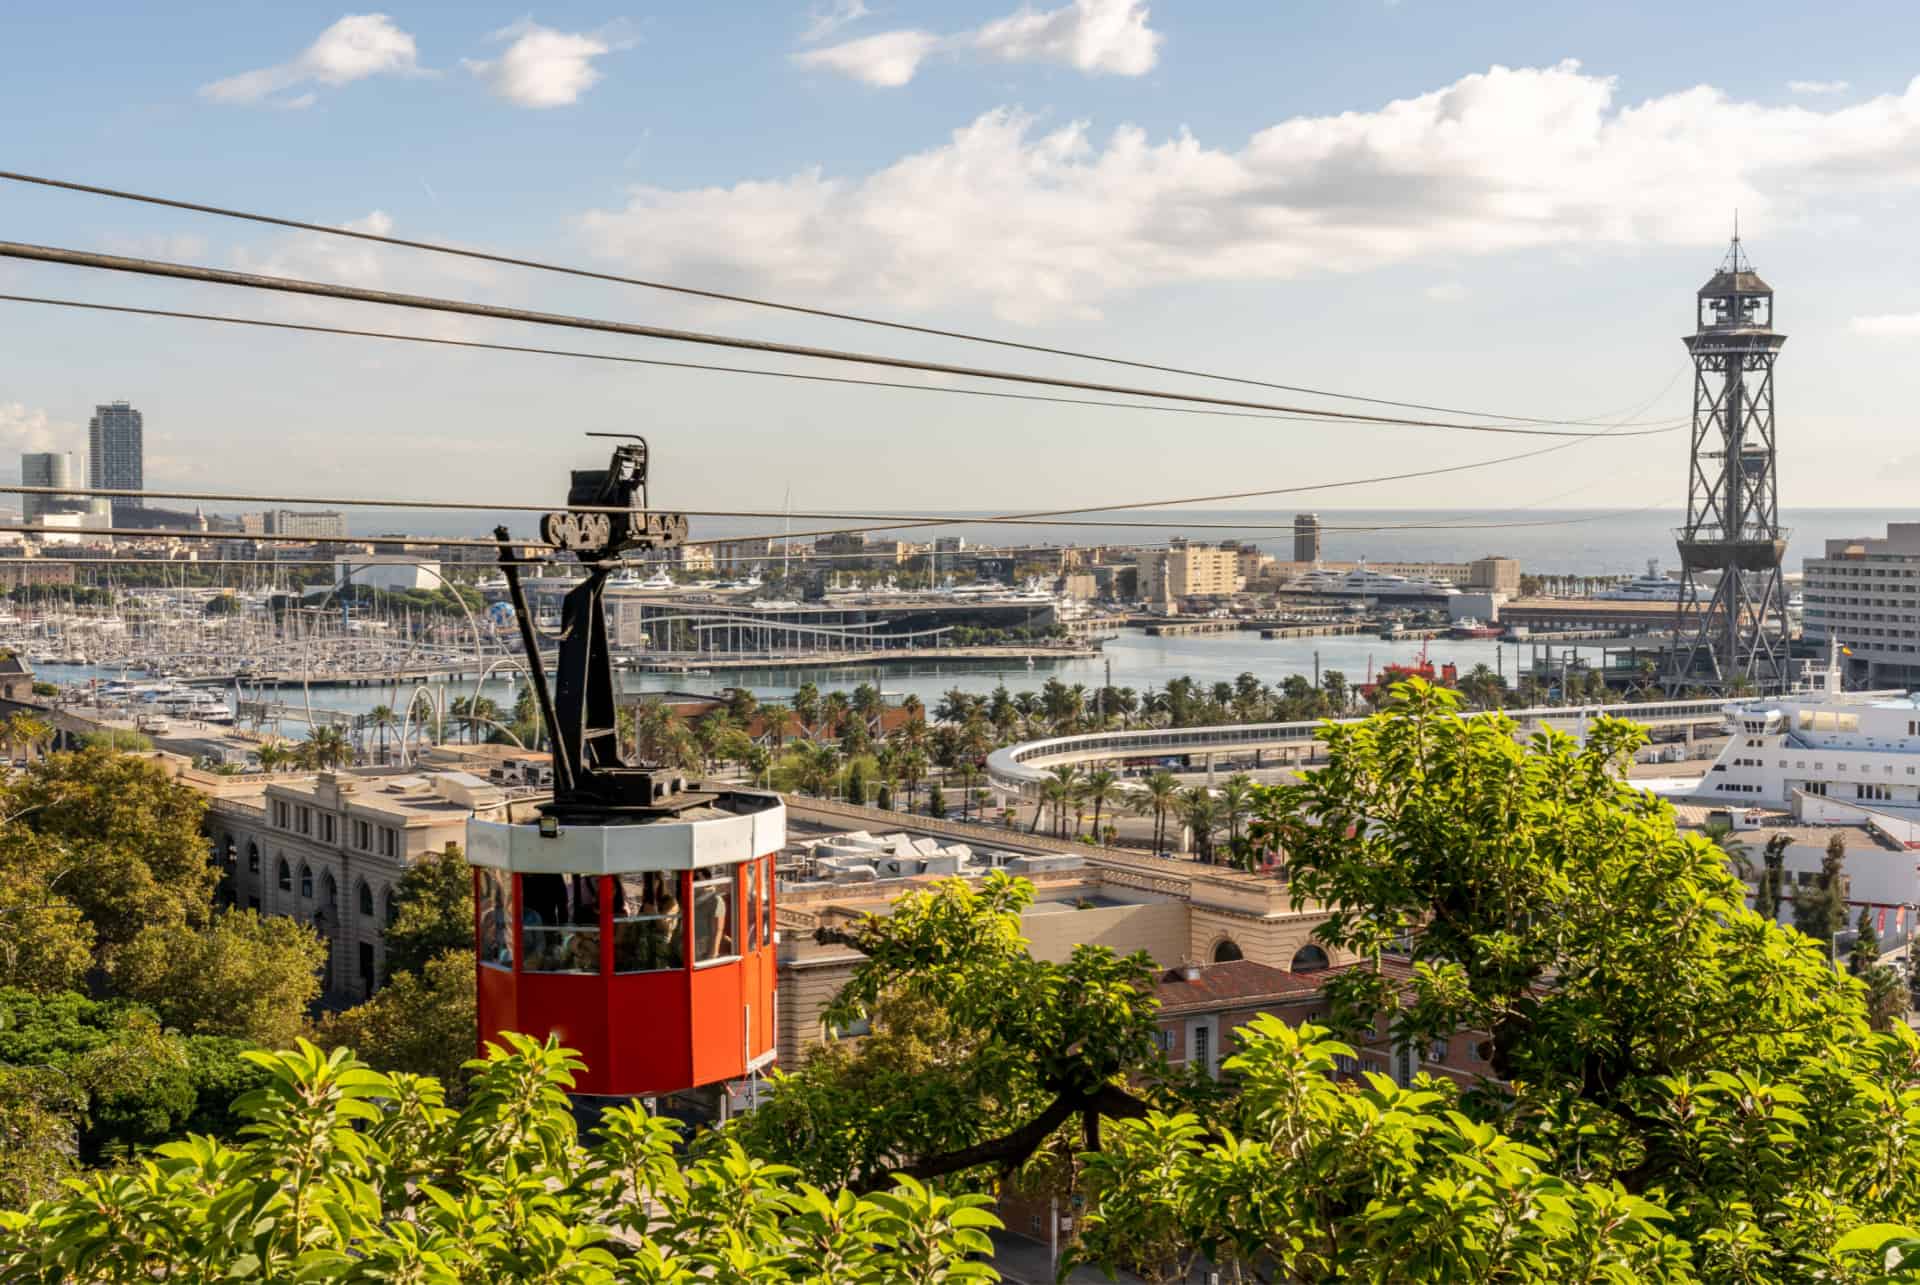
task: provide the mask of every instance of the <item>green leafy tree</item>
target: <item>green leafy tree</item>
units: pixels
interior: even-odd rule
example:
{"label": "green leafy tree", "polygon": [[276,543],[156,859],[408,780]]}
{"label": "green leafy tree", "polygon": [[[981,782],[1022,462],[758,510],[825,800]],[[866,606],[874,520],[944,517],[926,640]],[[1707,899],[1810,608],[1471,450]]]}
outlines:
{"label": "green leafy tree", "polygon": [[567,1050],[511,1035],[473,1067],[473,1088],[464,1109],[452,1111],[432,1078],[375,1072],[343,1048],[329,1054],[304,1041],[288,1052],[251,1054],[267,1078],[235,1106],[249,1121],[243,1140],[233,1146],[197,1137],[166,1144],[136,1172],[99,1172],[25,1212],[0,1214],[0,1280],[199,1281],[231,1279],[446,1282],[477,1281],[739,1285],[946,1285],[991,1280],[989,1230],[1000,1226],[979,1195],[948,1196],[905,1178],[866,1198],[796,1184],[792,1169],[756,1160],[728,1138],[714,1139],[696,1159],[677,1155],[677,1126],[628,1104],[607,1111],[596,1135],[583,1146],[564,1095],[581,1063]]}
{"label": "green leafy tree", "polygon": [[1844,833],[1836,832],[1830,839],[1823,854],[1821,868],[1812,885],[1795,889],[1792,897],[1795,928],[1822,944],[1822,948],[1831,952],[1834,937],[1847,927],[1849,882],[1845,872],[1846,854]]}
{"label": "green leafy tree", "polygon": [[49,855],[40,842],[17,825],[0,830],[0,988],[17,987],[44,993],[56,993],[77,988],[92,964],[96,933],[78,907],[58,891],[72,872],[44,859]]}
{"label": "green leafy tree", "polygon": [[88,749],[42,758],[9,787],[5,801],[6,829],[21,827],[38,840],[32,862],[40,881],[77,907],[94,930],[101,953],[109,955],[148,925],[205,924],[212,909],[212,891],[220,878],[201,830],[206,804],[198,793],[173,781],[151,761],[102,749]]}
{"label": "green leafy tree", "polygon": [[474,957],[470,942],[427,960],[421,968],[394,972],[385,986],[365,1002],[324,1018],[315,1037],[325,1046],[353,1046],[375,1069],[433,1076],[443,1084],[451,1101],[463,1100],[467,1083],[463,1066],[474,1051],[477,1022]]}
{"label": "green leafy tree", "polygon": [[1871,907],[1862,907],[1856,925],[1856,937],[1850,952],[1848,964],[1850,972],[1857,976],[1878,965],[1882,947],[1873,923]]}
{"label": "green leafy tree", "polygon": [[[395,887],[395,920],[384,930],[388,976],[404,972],[421,972],[429,961],[446,952],[464,950],[472,962],[475,914],[472,892],[473,874],[459,845],[450,843],[441,851],[428,853],[408,865]],[[356,1041],[341,1040],[362,1049],[363,1055],[368,1051]]]}
{"label": "green leafy tree", "polygon": [[1135,1265],[1155,1281],[1185,1280],[1200,1251],[1241,1280],[1328,1281],[1693,1281],[1686,1250],[1672,1235],[1668,1210],[1605,1181],[1565,1179],[1547,1170],[1542,1153],[1460,1113],[1444,1081],[1401,1088],[1377,1073],[1358,1086],[1334,1081],[1336,1065],[1355,1051],[1310,1025],[1295,1029],[1266,1014],[1242,1031],[1242,1050],[1225,1065],[1240,1080],[1245,1124],[1229,1135],[1211,1138],[1192,1114],[1154,1115],[1118,1122],[1104,1151],[1083,1156],[1091,1198],[1074,1259]]}
{"label": "green leafy tree", "polygon": [[[1357,967],[1327,981],[1336,1021],[1353,1031],[1387,1022],[1397,1045],[1484,1030],[1495,1082],[1459,1102],[1481,1161],[1499,1148],[1598,1199],[1606,1191],[1649,1201],[1681,1249],[1660,1252],[1705,1280],[1807,1280],[1809,1263],[1832,1261],[1836,1237],[1853,1223],[1904,1215],[1920,1195],[1889,1113],[1920,1106],[1920,1039],[1898,1022],[1886,1035],[1871,1032],[1860,984],[1828,967],[1822,947],[1743,908],[1743,890],[1713,843],[1678,831],[1671,808],[1624,778],[1645,733],[1626,723],[1600,719],[1582,744],[1552,733],[1520,745],[1504,716],[1461,717],[1455,695],[1412,681],[1396,686],[1386,715],[1325,730],[1329,764],[1297,785],[1264,790],[1257,827],[1285,846],[1296,898],[1318,902],[1330,915],[1316,933],[1329,947],[1366,960],[1410,942],[1411,986],[1404,998],[1383,971]],[[1301,1265],[1297,1279],[1351,1279],[1330,1238],[1327,1263]],[[1459,1199],[1458,1181],[1442,1170],[1423,1198]],[[1248,1191],[1246,1209],[1287,1207],[1285,1193]],[[1445,1202],[1427,1214],[1434,1226],[1454,1227],[1455,1206]],[[1376,1207],[1397,1217],[1397,1196],[1386,1191]],[[1643,1264],[1614,1277],[1675,1271]],[[1432,1266],[1407,1275],[1441,1280],[1448,1273]],[[1235,1235],[1258,1230],[1236,1214]]]}
{"label": "green leafy tree", "polygon": [[1763,851],[1763,863],[1755,895],[1755,910],[1771,923],[1778,920],[1782,902],[1786,895],[1787,881],[1784,866],[1784,853],[1791,844],[1791,835],[1784,833],[1777,833],[1769,838]]}
{"label": "green leafy tree", "polygon": [[938,783],[934,783],[929,787],[928,796],[928,815],[935,818],[944,818],[947,814],[947,809],[944,792]]}
{"label": "green leafy tree", "polygon": [[[1154,1037],[1151,960],[1143,953],[1121,958],[1101,946],[1079,945],[1064,964],[1034,960],[1019,933],[1019,915],[1032,900],[1032,885],[995,871],[977,884],[954,878],[897,899],[888,915],[866,915],[849,927],[822,927],[817,940],[848,946],[865,956],[825,1016],[837,1028],[877,1017],[898,1043],[918,1039],[941,1050],[917,1058],[922,1083],[906,1090],[865,1057],[809,1062],[798,1075],[798,1092],[815,1102],[844,1099],[830,1109],[843,1121],[863,1117],[874,1136],[836,1143],[818,1177],[868,1190],[883,1184],[890,1169],[920,1179],[1011,1170],[1027,1164],[1063,1127],[1076,1122],[1085,1141],[1097,1148],[1103,1118],[1141,1114],[1146,1103],[1124,1085],[1160,1064]],[[783,1162],[808,1165],[810,1129],[772,1155]],[[926,1121],[918,1111],[937,1103],[941,1119]],[[792,1114],[820,1119],[820,1111],[803,1105]],[[901,1106],[908,1091],[919,1108]],[[755,1136],[778,1139],[776,1127]]]}
{"label": "green leafy tree", "polygon": [[119,992],[150,1006],[168,1025],[192,1033],[238,1036],[260,1045],[290,1044],[301,1029],[304,1012],[320,993],[319,976],[326,954],[325,942],[312,929],[289,917],[262,916],[251,910],[229,909],[219,913],[204,930],[161,924],[144,929],[115,957],[113,979]]}

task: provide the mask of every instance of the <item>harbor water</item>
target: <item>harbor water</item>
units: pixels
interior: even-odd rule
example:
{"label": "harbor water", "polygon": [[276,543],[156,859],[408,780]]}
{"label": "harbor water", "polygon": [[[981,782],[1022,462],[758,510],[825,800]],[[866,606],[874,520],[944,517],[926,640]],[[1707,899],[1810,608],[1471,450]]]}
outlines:
{"label": "harbor water", "polygon": [[[931,709],[949,689],[986,694],[1003,684],[1011,693],[1039,689],[1049,678],[1093,689],[1108,681],[1143,693],[1185,675],[1204,685],[1233,680],[1244,671],[1275,687],[1296,673],[1311,680],[1316,672],[1339,671],[1353,685],[1390,663],[1413,664],[1423,651],[1421,641],[1352,636],[1263,640],[1254,632],[1152,638],[1133,628],[1108,639],[1099,657],[1055,660],[1037,652],[1031,670],[1022,662],[983,665],[962,660],[877,666],[742,669],[712,673],[662,674],[621,671],[616,677],[624,692],[710,694],[743,685],[763,700],[787,700],[802,683],[812,682],[823,692],[872,683],[894,702],[913,694]],[[283,735],[301,736],[306,710],[362,714],[381,704],[397,707],[409,694],[389,686],[303,687],[296,683],[260,693],[285,705]],[[1532,655],[1533,644],[1441,638],[1424,645],[1435,667],[1451,663],[1463,674],[1482,663],[1512,679]],[[49,664],[39,667],[39,677],[64,684],[121,679],[119,670]],[[513,679],[496,676],[481,686],[480,695],[510,708],[516,691]],[[1553,644],[1555,654],[1599,659],[1600,644]],[[445,689],[446,704],[475,693],[472,679],[429,685]]]}

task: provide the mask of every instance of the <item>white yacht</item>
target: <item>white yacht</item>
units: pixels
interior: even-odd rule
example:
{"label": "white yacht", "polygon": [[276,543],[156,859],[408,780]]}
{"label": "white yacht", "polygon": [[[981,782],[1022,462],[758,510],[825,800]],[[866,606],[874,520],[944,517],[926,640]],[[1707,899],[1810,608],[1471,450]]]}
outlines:
{"label": "white yacht", "polygon": [[1666,576],[1659,570],[1659,559],[1648,559],[1646,573],[1595,594],[1595,598],[1605,600],[1632,601],[1678,602],[1682,591],[1681,583]]}
{"label": "white yacht", "polygon": [[1678,785],[1660,792],[1702,802],[1794,807],[1807,795],[1863,806],[1879,812],[1907,812],[1920,819],[1920,692],[1844,692],[1837,643],[1826,667],[1811,683],[1782,695],[1734,701],[1725,706],[1729,742],[1697,786]]}
{"label": "white yacht", "polygon": [[1363,560],[1352,570],[1344,573],[1317,566],[1303,573],[1284,587],[1289,591],[1354,598],[1408,600],[1421,599],[1445,599],[1460,592],[1452,584],[1418,579],[1372,570]]}
{"label": "white yacht", "polygon": [[626,570],[610,576],[607,583],[609,588],[632,589],[647,591],[669,591],[679,587],[677,583],[667,571],[659,570],[654,575],[643,578],[634,570]]}

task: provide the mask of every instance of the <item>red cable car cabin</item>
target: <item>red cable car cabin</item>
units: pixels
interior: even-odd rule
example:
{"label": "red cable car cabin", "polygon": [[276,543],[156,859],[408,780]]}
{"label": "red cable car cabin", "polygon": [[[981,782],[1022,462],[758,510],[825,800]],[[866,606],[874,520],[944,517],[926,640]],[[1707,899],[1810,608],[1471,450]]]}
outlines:
{"label": "red cable car cabin", "polygon": [[552,1034],[585,1058],[575,1092],[598,1095],[662,1095],[744,1076],[771,1063],[775,1054],[774,856],[785,843],[785,809],[775,796],[729,790],[678,814],[605,825],[469,821],[467,855],[474,873],[480,1044],[509,1029],[539,1038]]}

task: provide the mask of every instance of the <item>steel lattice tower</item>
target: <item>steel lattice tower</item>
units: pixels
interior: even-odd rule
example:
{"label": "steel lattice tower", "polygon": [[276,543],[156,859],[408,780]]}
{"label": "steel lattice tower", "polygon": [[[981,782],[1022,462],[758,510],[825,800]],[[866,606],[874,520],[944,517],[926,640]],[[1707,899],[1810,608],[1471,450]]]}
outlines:
{"label": "steel lattice tower", "polygon": [[1688,687],[1778,689],[1787,683],[1789,642],[1782,565],[1788,534],[1778,524],[1774,398],[1774,364],[1786,337],[1773,329],[1773,292],[1746,260],[1737,230],[1719,271],[1697,292],[1696,331],[1685,338],[1695,370],[1687,520],[1675,534],[1684,572],[1667,683],[1670,691]]}

